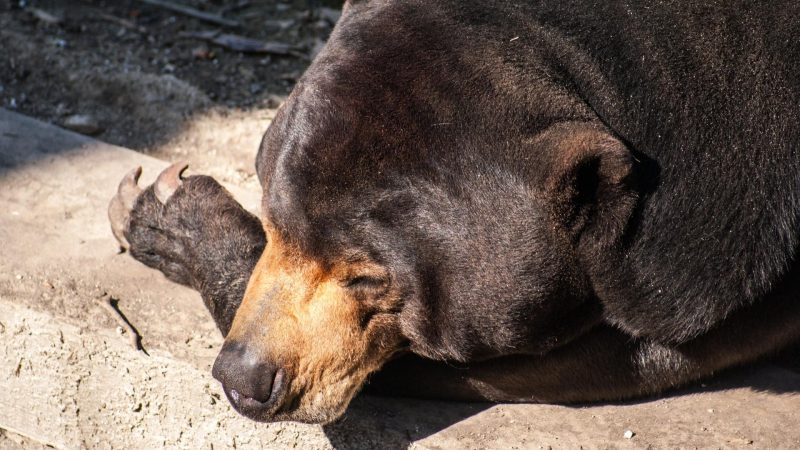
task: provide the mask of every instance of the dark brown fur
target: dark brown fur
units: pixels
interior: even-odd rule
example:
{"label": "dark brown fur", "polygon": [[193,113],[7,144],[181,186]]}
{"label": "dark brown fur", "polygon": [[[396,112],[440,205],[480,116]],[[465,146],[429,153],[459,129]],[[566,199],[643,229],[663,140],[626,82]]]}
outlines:
{"label": "dark brown fur", "polygon": [[[656,393],[776,351],[800,338],[800,268],[795,260],[800,238],[800,82],[795,71],[800,58],[797,4],[729,2],[717,7],[688,2],[376,1],[350,3],[328,44],[298,84],[265,135],[256,164],[263,188],[264,223],[281,251],[266,249],[263,264],[255,264],[265,236],[252,228],[252,219],[213,184],[186,183],[175,197],[206,190],[192,202],[170,201],[163,207],[146,191],[137,204],[127,237],[135,257],[202,291],[223,333],[234,323],[215,372],[229,390],[245,390],[257,371],[242,379],[241,355],[264,362],[268,377],[284,368],[315,367],[313,376],[286,369],[290,401],[233,404],[252,419],[326,421],[338,416],[366,377],[394,355],[406,354],[373,377],[372,387],[385,392],[471,400],[568,402],[618,399]],[[335,373],[357,374],[349,386],[315,399]],[[312,327],[293,310],[321,305]],[[309,348],[309,338],[322,347],[338,342],[340,353]],[[246,296],[240,281],[256,266]],[[239,281],[220,294],[228,279]],[[231,313],[246,299],[235,319]]]}

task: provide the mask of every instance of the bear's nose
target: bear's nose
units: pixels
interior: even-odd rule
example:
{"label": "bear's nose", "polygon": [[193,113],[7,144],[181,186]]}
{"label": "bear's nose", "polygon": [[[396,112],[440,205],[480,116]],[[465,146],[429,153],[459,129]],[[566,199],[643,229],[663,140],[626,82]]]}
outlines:
{"label": "bear's nose", "polygon": [[270,409],[275,403],[285,385],[283,377],[284,371],[272,363],[259,358],[256,353],[248,349],[246,344],[235,342],[225,342],[213,366],[212,376],[222,383],[226,395],[233,406],[241,412],[252,410],[259,410]]}

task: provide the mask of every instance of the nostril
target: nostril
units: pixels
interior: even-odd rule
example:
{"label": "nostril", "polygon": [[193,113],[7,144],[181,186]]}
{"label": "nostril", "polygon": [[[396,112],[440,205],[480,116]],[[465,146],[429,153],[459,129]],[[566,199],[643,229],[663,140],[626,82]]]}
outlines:
{"label": "nostril", "polygon": [[272,392],[273,382],[275,375],[275,369],[268,365],[264,364],[260,364],[251,368],[249,372],[246,376],[250,378],[247,383],[252,389],[245,389],[240,391],[240,394],[253,399],[259,402],[265,403],[270,399]]}
{"label": "nostril", "polygon": [[257,357],[244,346],[235,342],[225,343],[214,363],[212,370],[212,376],[222,383],[224,389],[231,402],[236,406],[241,406],[257,407],[269,402],[274,393],[276,387],[282,383],[282,371],[278,370],[276,366]]}

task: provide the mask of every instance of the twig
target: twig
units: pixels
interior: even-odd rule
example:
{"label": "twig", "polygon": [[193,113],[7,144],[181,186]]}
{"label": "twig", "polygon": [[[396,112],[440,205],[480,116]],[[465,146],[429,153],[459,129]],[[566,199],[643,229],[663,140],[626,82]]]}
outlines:
{"label": "twig", "polygon": [[137,351],[141,351],[148,354],[141,345],[141,336],[128,320],[126,316],[118,309],[118,300],[114,299],[106,293],[104,293],[96,299],[98,302],[117,323],[122,328],[126,331],[130,345]]}
{"label": "twig", "polygon": [[226,14],[244,9],[252,5],[252,1],[248,0],[242,0],[238,2],[238,3],[224,7],[220,10],[220,14]]}
{"label": "twig", "polygon": [[221,26],[234,27],[240,27],[240,22],[233,20],[224,18],[218,15],[201,11],[191,7],[163,0],[139,0],[139,1],[153,6],[162,8],[207,22]]}
{"label": "twig", "polygon": [[112,22],[125,28],[143,34],[147,34],[147,30],[142,26],[137,25],[131,21],[121,18],[115,16],[101,11],[95,11],[95,16],[99,19],[107,21]]}
{"label": "twig", "polygon": [[231,34],[224,34],[217,31],[207,31],[205,32],[188,32],[180,33],[179,37],[204,40],[227,49],[244,53],[261,54],[265,54],[303,56],[296,48],[289,44],[279,42],[267,41],[262,41]]}
{"label": "twig", "polygon": [[63,21],[62,18],[48,12],[44,10],[37,8],[29,8],[28,11],[37,19],[45,23],[55,25],[59,24]]}

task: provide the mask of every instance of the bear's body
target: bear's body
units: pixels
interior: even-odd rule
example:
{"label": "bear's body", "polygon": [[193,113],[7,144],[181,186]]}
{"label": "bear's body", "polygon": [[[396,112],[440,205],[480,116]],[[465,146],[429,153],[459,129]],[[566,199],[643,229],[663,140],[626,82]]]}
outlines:
{"label": "bear's body", "polygon": [[[800,339],[800,265],[795,261],[800,237],[800,33],[800,7],[794,3],[727,2],[724,6],[674,2],[366,1],[348,4],[329,42],[283,106],[265,137],[256,163],[264,191],[264,236],[245,212],[209,180],[188,182],[162,203],[155,194],[140,195],[124,227],[133,256],[200,290],[227,339],[214,370],[237,410],[257,420],[328,421],[338,416],[368,376],[396,355],[415,353],[388,364],[371,382],[381,391],[450,398],[510,401],[594,401],[654,393],[769,354]],[[193,245],[165,245],[171,239],[192,241]],[[435,359],[465,364],[458,370]]]}
{"label": "bear's body", "polygon": [[800,232],[800,76],[800,32],[795,25],[800,13],[797,3],[741,2],[713,4],[686,2],[543,2],[531,7],[531,14],[539,17],[542,40],[562,56],[552,65],[603,123],[624,141],[640,162],[640,178],[645,184],[636,219],[632,224],[623,260],[616,261],[603,276],[610,281],[604,304],[609,319],[627,332],[679,343],[706,331],[734,310],[759,300],[784,278],[794,264]]}

